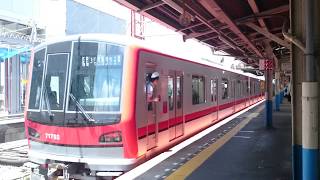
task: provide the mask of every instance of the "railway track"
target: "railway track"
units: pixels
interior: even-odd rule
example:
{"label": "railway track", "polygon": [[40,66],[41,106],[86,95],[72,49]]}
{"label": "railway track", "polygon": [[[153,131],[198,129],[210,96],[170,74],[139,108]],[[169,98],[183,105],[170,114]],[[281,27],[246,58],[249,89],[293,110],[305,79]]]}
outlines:
{"label": "railway track", "polygon": [[28,158],[27,149],[28,148],[26,139],[22,140],[21,140],[5,143],[0,144],[0,172],[1,172],[0,176],[0,180],[10,180],[19,179],[21,180],[30,179],[30,168],[23,166],[24,163],[28,162]]}

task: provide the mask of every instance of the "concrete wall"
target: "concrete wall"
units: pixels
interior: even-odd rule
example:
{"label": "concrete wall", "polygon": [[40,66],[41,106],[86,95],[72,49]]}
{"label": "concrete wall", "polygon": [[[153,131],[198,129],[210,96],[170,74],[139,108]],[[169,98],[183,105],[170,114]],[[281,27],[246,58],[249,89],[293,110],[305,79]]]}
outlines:
{"label": "concrete wall", "polygon": [[13,123],[15,124],[0,125],[0,143],[2,143],[19,140],[27,138],[25,136],[25,130],[24,123]]}

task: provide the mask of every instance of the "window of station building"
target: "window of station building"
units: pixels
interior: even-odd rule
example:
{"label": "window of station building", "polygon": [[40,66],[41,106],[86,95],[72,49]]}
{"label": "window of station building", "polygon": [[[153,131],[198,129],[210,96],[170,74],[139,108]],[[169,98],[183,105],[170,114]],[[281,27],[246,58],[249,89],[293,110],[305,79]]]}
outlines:
{"label": "window of station building", "polygon": [[229,86],[228,88],[229,84],[229,80],[225,78],[222,78],[222,99],[227,99],[229,97],[228,92]]}
{"label": "window of station building", "polygon": [[192,78],[192,101],[193,105],[198,104],[205,103],[205,78],[203,76],[199,76],[193,75]]}

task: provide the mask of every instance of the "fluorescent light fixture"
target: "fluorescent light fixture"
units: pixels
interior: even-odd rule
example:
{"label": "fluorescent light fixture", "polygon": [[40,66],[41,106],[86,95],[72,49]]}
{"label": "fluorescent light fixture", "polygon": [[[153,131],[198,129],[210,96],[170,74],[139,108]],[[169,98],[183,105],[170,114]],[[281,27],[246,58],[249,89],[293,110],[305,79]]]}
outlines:
{"label": "fluorescent light fixture", "polygon": [[121,172],[98,172],[97,171],[96,176],[111,176],[116,177],[121,175],[123,173]]}

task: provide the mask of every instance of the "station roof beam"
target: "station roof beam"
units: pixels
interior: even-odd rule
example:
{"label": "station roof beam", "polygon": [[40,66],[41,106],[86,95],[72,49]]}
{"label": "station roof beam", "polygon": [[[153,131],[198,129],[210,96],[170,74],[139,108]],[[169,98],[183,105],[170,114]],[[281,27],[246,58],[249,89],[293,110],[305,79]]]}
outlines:
{"label": "station roof beam", "polygon": [[[246,25],[253,29],[262,34],[268,38],[269,38],[282,45],[286,47],[289,47],[289,43],[286,42],[274,35],[269,32],[267,26],[264,21],[263,18],[258,18],[257,20],[261,27],[258,26],[251,22],[247,22]],[[248,0],[248,2],[251,8],[255,14],[257,14],[259,13],[259,9],[256,3],[256,0]],[[272,58],[276,61],[275,63],[277,68],[279,63],[278,59],[275,54],[271,51],[270,57],[274,57]],[[266,45],[268,49],[272,49],[272,48],[269,42],[265,44]]]}
{"label": "station roof beam", "polygon": [[209,11],[212,15],[218,19],[223,23],[227,24],[234,33],[241,38],[243,42],[247,44],[256,54],[257,56],[262,57],[262,55],[261,53],[252,43],[240,30],[236,25],[221,8],[217,3],[215,0],[199,0],[199,3]]}
{"label": "station roof beam", "polygon": [[161,5],[166,4],[164,2],[160,1],[152,4],[150,4],[144,7],[137,11],[139,13],[144,12],[151,9],[155,8],[159,6],[163,6]]}
{"label": "station roof beam", "polygon": [[[210,47],[214,50],[221,50],[235,57],[240,57],[243,62],[248,63],[252,66],[257,67],[258,63],[258,59],[270,57],[266,52],[265,47],[265,40],[269,40],[269,44],[273,52],[273,59],[278,59],[291,52],[288,48],[289,43],[284,40],[282,33],[283,19],[289,17],[289,0],[271,0],[267,1],[249,0],[242,1],[230,0],[227,2],[223,0],[136,0],[114,0],[136,11],[141,10],[143,15],[156,21],[182,34],[184,39],[194,38]],[[181,17],[187,18],[187,23],[181,23]],[[259,28],[258,33],[255,29],[255,26]]]}

